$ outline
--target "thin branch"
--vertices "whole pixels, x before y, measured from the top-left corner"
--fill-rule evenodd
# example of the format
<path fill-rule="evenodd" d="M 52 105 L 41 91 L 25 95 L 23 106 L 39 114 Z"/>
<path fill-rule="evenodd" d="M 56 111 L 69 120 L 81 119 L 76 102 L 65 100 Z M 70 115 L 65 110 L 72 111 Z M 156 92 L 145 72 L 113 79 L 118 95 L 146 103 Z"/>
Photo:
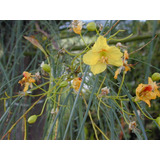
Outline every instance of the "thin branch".
<path fill-rule="evenodd" d="M 119 19 L 107 32 L 107 33 L 102 36 L 106 36 L 117 24 L 121 21 Z"/>
<path fill-rule="evenodd" d="M 154 40 L 158 35 L 155 35 L 155 37 L 147 43 L 140 48 L 128 54 L 130 55 L 142 49 Z"/>

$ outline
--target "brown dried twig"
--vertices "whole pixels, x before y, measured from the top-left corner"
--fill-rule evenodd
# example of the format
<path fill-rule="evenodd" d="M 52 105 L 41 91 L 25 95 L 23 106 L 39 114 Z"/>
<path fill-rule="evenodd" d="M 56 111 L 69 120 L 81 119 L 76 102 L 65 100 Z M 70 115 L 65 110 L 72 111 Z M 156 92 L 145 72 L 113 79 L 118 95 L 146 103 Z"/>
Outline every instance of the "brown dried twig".
<path fill-rule="evenodd" d="M 119 19 L 107 32 L 107 33 L 102 36 L 106 36 L 117 24 L 121 21 Z"/>
<path fill-rule="evenodd" d="M 130 55 L 142 49 L 155 39 L 158 35 L 154 35 L 156 36 L 153 38 L 151 39 L 153 40 L 151 40 L 140 48 L 128 54 Z"/>

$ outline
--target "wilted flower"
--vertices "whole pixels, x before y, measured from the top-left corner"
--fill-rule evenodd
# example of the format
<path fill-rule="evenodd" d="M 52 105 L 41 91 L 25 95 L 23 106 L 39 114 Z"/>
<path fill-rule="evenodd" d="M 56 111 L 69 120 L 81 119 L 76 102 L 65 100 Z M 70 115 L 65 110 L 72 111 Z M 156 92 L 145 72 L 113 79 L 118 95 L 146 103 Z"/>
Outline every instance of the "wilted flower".
<path fill-rule="evenodd" d="M 117 79 L 118 75 L 118 73 L 119 75 L 121 71 L 124 70 L 125 70 L 125 73 L 128 73 L 126 72 L 131 70 L 130 66 L 131 68 L 132 64 L 128 64 L 127 60 L 129 59 L 129 56 L 127 51 L 125 49 L 124 54 L 123 61 L 123 65 L 116 70 L 115 74 L 114 79 Z"/>
<path fill-rule="evenodd" d="M 76 20 L 72 21 L 72 24 L 71 24 L 73 31 L 77 34 L 81 34 L 82 27 L 83 25 L 82 21 Z"/>
<path fill-rule="evenodd" d="M 90 51 L 88 51 L 85 55 L 84 53 L 83 59 L 84 63 L 89 64 L 94 75 L 98 74 L 104 71 L 107 67 L 107 65 L 122 66 L 123 64 L 121 57 L 123 56 L 119 49 L 114 46 L 111 46 L 111 47 L 107 45 L 107 39 L 102 36 L 99 36 L 99 37 Z"/>
<path fill-rule="evenodd" d="M 155 81 L 154 83 L 150 77 L 148 77 L 148 84 L 142 84 L 142 83 L 138 85 L 138 87 L 136 89 L 136 99 L 135 99 L 136 101 L 141 100 L 148 104 L 149 108 L 151 106 L 150 101 L 152 99 L 156 99 L 157 96 L 160 97 L 160 91 L 158 90 L 159 86 L 158 87 Z"/>
<path fill-rule="evenodd" d="M 109 94 L 110 92 L 108 87 L 105 87 L 101 89 L 101 93 L 100 96 L 104 96 Z"/>
<path fill-rule="evenodd" d="M 52 107 L 51 114 L 54 114 L 58 112 L 58 111 L 57 107 L 56 110 L 53 108 Z"/>
<path fill-rule="evenodd" d="M 40 72 L 36 72 L 35 74 L 35 78 L 37 82 L 38 81 L 41 79 Z"/>
<path fill-rule="evenodd" d="M 74 78 L 73 81 L 72 85 L 74 89 L 78 92 L 82 81 L 82 79 L 78 77 L 76 78 Z"/>
<path fill-rule="evenodd" d="M 31 75 L 31 73 L 24 71 L 23 74 L 24 78 L 23 76 L 22 80 L 21 80 L 17 83 L 20 83 L 22 87 L 24 85 L 25 86 L 23 90 L 25 93 L 28 89 L 30 85 L 30 89 L 31 88 L 34 86 L 31 84 L 35 82 L 35 79 L 31 77 L 36 77 L 33 75 Z"/>
<path fill-rule="evenodd" d="M 116 45 L 116 47 L 121 48 L 126 48 L 128 47 L 121 44 L 123 43 L 118 42 Z"/>
<path fill-rule="evenodd" d="M 129 123 L 129 128 L 130 130 L 134 130 L 136 127 L 136 122 L 134 121 Z"/>

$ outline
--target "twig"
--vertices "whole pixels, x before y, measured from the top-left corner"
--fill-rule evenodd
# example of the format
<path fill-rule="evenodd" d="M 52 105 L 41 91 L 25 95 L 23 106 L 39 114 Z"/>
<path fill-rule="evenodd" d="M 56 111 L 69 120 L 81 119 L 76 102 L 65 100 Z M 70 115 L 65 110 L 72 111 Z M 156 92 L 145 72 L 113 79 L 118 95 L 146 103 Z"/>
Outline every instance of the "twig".
<path fill-rule="evenodd" d="M 107 32 L 107 33 L 102 36 L 106 36 L 117 24 L 121 21 L 119 19 Z"/>
<path fill-rule="evenodd" d="M 28 139 L 27 138 L 27 126 L 26 115 L 24 115 L 24 140 Z"/>
<path fill-rule="evenodd" d="M 51 38 L 51 35 L 41 29 L 40 28 L 40 27 L 37 22 L 35 24 L 37 31 L 41 33 L 49 39 L 51 39 L 53 45 L 57 51 L 58 50 L 61 49 L 59 48 L 57 43 L 56 42 L 53 38 Z"/>
<path fill-rule="evenodd" d="M 155 35 L 155 37 L 147 43 L 140 48 L 128 54 L 130 55 L 142 49 L 154 40 L 158 35 Z"/>

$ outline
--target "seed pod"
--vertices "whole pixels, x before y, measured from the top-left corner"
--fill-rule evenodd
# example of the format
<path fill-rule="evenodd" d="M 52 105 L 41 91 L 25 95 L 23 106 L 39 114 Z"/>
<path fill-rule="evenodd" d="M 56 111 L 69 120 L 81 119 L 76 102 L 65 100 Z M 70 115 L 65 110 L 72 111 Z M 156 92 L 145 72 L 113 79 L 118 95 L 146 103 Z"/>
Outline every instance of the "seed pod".
<path fill-rule="evenodd" d="M 38 118 L 37 115 L 33 115 L 28 118 L 28 123 L 32 124 L 36 122 L 37 118 Z"/>
<path fill-rule="evenodd" d="M 44 71 L 50 73 L 51 69 L 50 65 L 46 64 L 43 62 L 42 62 L 41 66 Z"/>
<path fill-rule="evenodd" d="M 154 73 L 151 78 L 152 78 L 153 81 L 159 81 L 160 79 L 160 73 Z"/>
<path fill-rule="evenodd" d="M 93 22 L 91 22 L 87 24 L 87 30 L 90 31 L 95 31 L 96 29 L 96 24 Z"/>
<path fill-rule="evenodd" d="M 66 81 L 64 81 L 60 83 L 60 87 L 62 88 L 67 86 L 68 84 L 68 82 Z"/>

